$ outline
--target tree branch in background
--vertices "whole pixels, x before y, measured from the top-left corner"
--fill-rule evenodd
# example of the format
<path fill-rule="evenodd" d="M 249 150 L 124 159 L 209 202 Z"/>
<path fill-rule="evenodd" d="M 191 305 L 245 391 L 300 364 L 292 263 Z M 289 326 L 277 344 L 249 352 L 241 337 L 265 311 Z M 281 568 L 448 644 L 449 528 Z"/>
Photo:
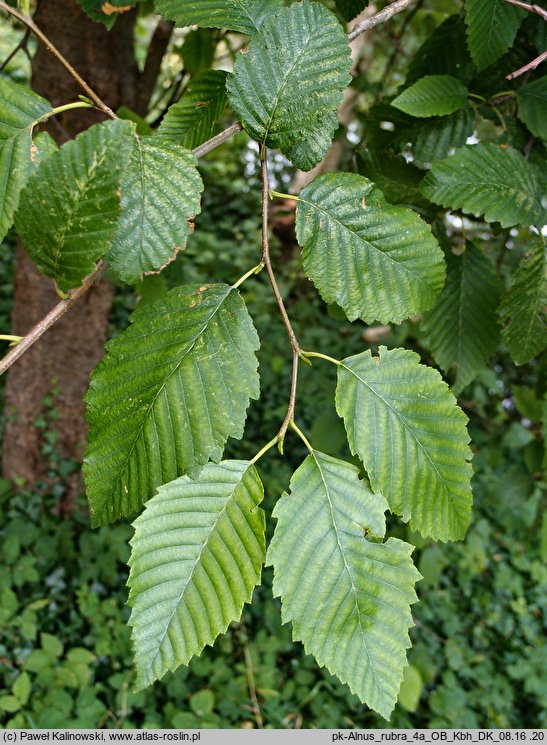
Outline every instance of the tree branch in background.
<path fill-rule="evenodd" d="M 4 70 L 17 53 L 22 50 L 28 53 L 27 46 L 29 38 L 31 33 L 30 29 L 26 29 L 24 35 L 20 41 L 17 45 L 2 63 L 0 66 L 0 73 Z"/>
<path fill-rule="evenodd" d="M 396 1 L 374 15 L 366 19 L 352 30 L 348 35 L 348 38 L 350 42 L 362 33 L 388 20 L 395 15 L 409 7 L 416 0 L 394 0 Z"/>
<path fill-rule="evenodd" d="M 530 12 L 535 13 L 541 16 L 545 20 L 547 20 L 547 11 L 536 4 L 531 4 L 524 2 L 521 0 L 504 0 L 508 3 L 524 9 Z"/>
<path fill-rule="evenodd" d="M 524 74 L 525 73 L 535 69 L 547 59 L 547 51 L 541 54 L 533 60 L 527 64 L 515 71 L 506 76 L 506 79 L 512 80 Z"/>
<path fill-rule="evenodd" d="M 99 110 L 109 117 L 113 119 L 117 118 L 114 113 L 91 88 L 66 59 L 61 53 L 43 33 L 30 17 L 21 13 L 16 9 L 8 5 L 4 0 L 0 0 L 0 9 L 16 18 L 37 37 L 58 60 L 69 73 L 78 83 Z"/>
<path fill-rule="evenodd" d="M 135 105 L 135 110 L 138 115 L 145 116 L 161 66 L 164 55 L 167 50 L 175 25 L 173 22 L 168 21 L 161 19 L 157 25 L 149 45 L 146 59 L 144 67 L 138 81 L 138 92 Z"/>

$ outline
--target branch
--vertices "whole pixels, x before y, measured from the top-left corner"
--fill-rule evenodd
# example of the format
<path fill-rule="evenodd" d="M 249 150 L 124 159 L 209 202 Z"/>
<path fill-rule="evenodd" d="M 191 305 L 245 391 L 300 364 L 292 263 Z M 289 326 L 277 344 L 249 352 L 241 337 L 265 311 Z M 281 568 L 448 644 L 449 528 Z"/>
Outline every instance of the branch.
<path fill-rule="evenodd" d="M 518 77 L 527 72 L 535 69 L 543 62 L 547 59 L 547 51 L 541 54 L 533 60 L 527 64 L 515 71 L 506 76 L 506 79 L 512 80 Z"/>
<path fill-rule="evenodd" d="M 70 292 L 67 300 L 62 300 L 41 320 L 34 326 L 31 330 L 0 362 L 0 376 L 31 346 L 75 304 L 90 288 L 99 279 L 105 268 L 104 262 L 99 262 L 96 270 L 85 279 L 83 284 L 78 288 Z"/>
<path fill-rule="evenodd" d="M 521 0 L 504 0 L 508 3 L 524 9 L 530 12 L 535 13 L 541 16 L 545 20 L 547 20 L 547 11 L 536 4 L 531 4 L 524 2 Z"/>
<path fill-rule="evenodd" d="M 202 157 L 209 152 L 230 139 L 235 135 L 242 131 L 242 126 L 238 121 L 209 140 L 192 150 L 193 154 L 198 158 Z"/>
<path fill-rule="evenodd" d="M 99 110 L 109 117 L 113 119 L 117 118 L 114 113 L 90 87 L 60 52 L 45 35 L 29 16 L 24 15 L 17 10 L 8 5 L 4 0 L 0 0 L 0 9 L 16 18 L 18 20 L 37 37 L 58 60 L 78 83 Z"/>
<path fill-rule="evenodd" d="M 138 94 L 135 109 L 138 114 L 142 116 L 145 114 L 158 76 L 161 66 L 162 60 L 170 41 L 175 24 L 172 22 L 161 19 L 157 25 L 149 45 L 145 64 L 143 69 L 139 76 L 138 85 Z"/>
<path fill-rule="evenodd" d="M 352 30 L 348 35 L 348 38 L 350 42 L 362 33 L 380 24 L 385 22 L 395 15 L 409 7 L 415 0 L 394 0 L 396 1 L 374 15 L 366 19 Z"/>
<path fill-rule="evenodd" d="M 30 29 L 26 29 L 25 33 L 20 41 L 17 45 L 2 63 L 0 66 L 0 73 L 5 69 L 10 62 L 16 55 L 19 51 L 27 49 L 28 41 L 30 37 Z"/>
<path fill-rule="evenodd" d="M 294 417 L 296 397 L 298 366 L 301 355 L 301 351 L 285 307 L 272 266 L 269 252 L 268 221 L 269 184 L 268 177 L 266 150 L 263 145 L 261 153 L 262 187 L 262 260 L 267 272 L 273 292 L 286 328 L 293 351 L 293 359 L 290 395 L 288 409 L 284 420 L 278 433 L 278 446 L 281 453 L 283 452 L 283 445 L 284 437 L 290 423 Z"/>

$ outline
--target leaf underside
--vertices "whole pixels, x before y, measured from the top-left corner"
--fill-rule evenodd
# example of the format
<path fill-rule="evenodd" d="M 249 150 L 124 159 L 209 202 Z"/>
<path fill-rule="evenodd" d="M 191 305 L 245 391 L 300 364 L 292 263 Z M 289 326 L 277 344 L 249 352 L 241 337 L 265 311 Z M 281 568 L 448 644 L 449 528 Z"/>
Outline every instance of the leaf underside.
<path fill-rule="evenodd" d="M 500 280 L 491 262 L 473 244 L 468 244 L 464 253 L 460 256 L 449 253 L 447 257 L 447 277 L 445 285 L 435 305 L 423 318 L 422 327 L 429 338 L 431 350 L 438 365 L 446 372 L 452 367 L 456 366 L 456 378 L 453 390 L 457 395 L 485 365 L 491 354 L 495 351 L 499 338 L 499 330 L 496 313 L 500 296 Z"/>
<path fill-rule="evenodd" d="M 21 191 L 26 184 L 31 171 L 33 157 L 32 144 L 32 128 L 37 119 L 51 112 L 51 104 L 28 88 L 0 77 L 0 240 L 2 240 L 11 226 L 18 206 Z"/>
<path fill-rule="evenodd" d="M 483 217 L 488 222 L 498 221 L 505 228 L 519 223 L 542 225 L 546 220 L 546 211 L 542 205 L 543 186 L 539 171 L 518 152 L 510 147 L 485 143 L 464 146 L 446 159 L 435 163 L 422 183 L 422 191 L 431 201 L 453 209 L 462 209 L 465 213 Z"/>
<path fill-rule="evenodd" d="M 193 149 L 213 136 L 216 124 L 222 117 L 227 101 L 225 89 L 227 73 L 219 70 L 212 70 L 202 74 L 190 82 L 187 91 L 178 102 L 171 106 L 157 131 L 157 136 L 183 146 L 189 149 Z"/>
<path fill-rule="evenodd" d="M 466 427 L 467 418 L 437 371 L 420 364 L 418 355 L 410 350 L 398 349 L 388 350 L 381 345 L 378 357 L 373 357 L 369 351 L 345 359 L 339 367 L 336 400 L 337 411 L 344 420 L 351 451 L 359 456 L 365 465 L 373 490 L 384 494 L 391 508 L 422 535 L 445 541 L 462 539 L 469 524 L 472 500 L 470 481 L 472 473 L 469 439 Z"/>
<path fill-rule="evenodd" d="M 351 58 L 347 37 L 335 16 L 319 3 L 304 0 L 279 10 L 276 14 L 266 17 L 259 33 L 252 38 L 247 53 L 238 55 L 233 74 L 227 80 L 228 98 L 231 106 L 250 136 L 257 141 L 273 148 L 286 148 L 308 137 L 310 130 L 321 126 L 324 116 L 336 110 L 343 99 L 343 91 L 350 81 Z"/>
<path fill-rule="evenodd" d="M 203 184 L 197 169 L 197 160 L 190 152 L 176 144 L 149 137 L 135 137 L 130 161 L 123 174 L 120 184 L 122 208 L 118 231 L 115 235 L 108 257 L 109 265 L 118 279 L 131 284 L 141 279 L 143 274 L 161 269 L 165 264 L 172 260 L 177 252 L 185 248 L 186 242 L 193 229 L 193 217 L 200 212 L 200 196 L 203 189 Z"/>
<path fill-rule="evenodd" d="M 274 508 L 273 515 L 278 521 L 267 555 L 267 563 L 274 566 L 273 595 L 280 596 L 283 622 L 293 621 L 293 639 L 303 641 L 306 650 L 351 688 L 361 700 L 388 719 L 395 704 L 406 664 L 406 650 L 410 645 L 408 628 L 413 624 L 409 606 L 417 600 L 413 586 L 420 577 L 410 558 L 413 547 L 397 539 L 389 538 L 384 544 L 386 501 L 380 494 L 373 494 L 354 466 L 314 450 L 294 474 L 290 485 L 291 493 L 283 495 Z"/>
<path fill-rule="evenodd" d="M 431 306 L 444 281 L 443 255 L 427 224 L 409 209 L 388 205 L 380 190 L 366 178 L 356 174 L 343 173 L 320 175 L 301 192 L 297 207 L 296 228 L 297 239 L 302 248 L 302 263 L 306 273 L 316 286 L 326 302 L 341 305 L 350 320 L 360 318 L 369 323 L 375 321 L 396 323 Z"/>
<path fill-rule="evenodd" d="M 205 286 L 180 286 L 170 291 L 163 299 L 139 309 L 132 314 L 130 327 L 107 345 L 107 354 L 93 373 L 85 399 L 90 427 L 84 467 L 93 525 L 101 525 L 136 511 L 154 492 L 157 487 L 197 468 L 210 460 L 220 461 L 227 437 L 241 438 L 249 399 L 259 397 L 256 351 L 260 342 L 239 292 L 225 284 Z"/>
<path fill-rule="evenodd" d="M 244 461 L 227 460 L 217 464 L 206 464 L 195 481 L 185 475 L 160 488 L 134 524 L 129 578 L 132 634 L 137 670 L 137 688 L 142 688 L 161 678 L 169 671 L 186 664 L 207 645 L 212 645 L 217 636 L 225 631 L 231 622 L 239 620 L 244 603 L 250 601 L 254 587 L 259 583 L 265 555 L 265 519 L 263 510 L 258 507 L 263 498 L 263 487 L 255 467 Z"/>
<path fill-rule="evenodd" d="M 448 115 L 464 107 L 467 102 L 467 90 L 461 81 L 450 75 L 427 75 L 405 90 L 392 101 L 391 105 L 414 117 L 420 117 L 443 116 Z"/>
<path fill-rule="evenodd" d="M 27 251 L 43 274 L 54 279 L 60 290 L 67 291 L 80 285 L 83 279 L 95 269 L 96 261 L 106 253 L 117 230 L 120 207 L 118 188 L 122 172 L 131 154 L 133 125 L 127 121 L 117 120 L 95 125 L 68 142 L 44 161 L 38 169 L 30 176 L 27 187 L 21 196 L 20 206 L 16 218 L 16 226 Z"/>
<path fill-rule="evenodd" d="M 547 252 L 542 238 L 538 238 L 532 250 L 523 260 L 515 273 L 510 289 L 502 300 L 499 311 L 503 338 L 516 364 L 524 364 L 542 352 L 547 346 L 547 324 L 546 319 L 547 297 Z"/>
<path fill-rule="evenodd" d="M 186 0 L 155 0 L 156 11 L 167 19 L 175 21 L 178 26 L 195 25 L 212 28 L 225 28 L 250 35 L 254 34 L 261 26 L 265 18 L 282 6 L 282 0 L 201 0 L 191 3 Z"/>

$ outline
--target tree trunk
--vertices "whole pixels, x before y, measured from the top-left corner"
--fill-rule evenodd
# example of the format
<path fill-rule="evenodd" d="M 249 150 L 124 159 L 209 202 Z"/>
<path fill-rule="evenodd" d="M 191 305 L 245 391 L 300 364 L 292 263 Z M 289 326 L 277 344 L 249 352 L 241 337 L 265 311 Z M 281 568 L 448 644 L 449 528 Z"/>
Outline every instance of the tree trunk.
<path fill-rule="evenodd" d="M 57 431 L 57 450 L 62 457 L 81 460 L 86 434 L 82 397 L 87 387 L 90 373 L 101 358 L 108 331 L 108 322 L 113 293 L 112 285 L 103 280 L 95 287 L 59 322 L 42 337 L 10 370 L 5 391 L 6 428 L 3 445 L 3 470 L 5 477 L 23 479 L 27 488 L 45 475 L 47 467 L 42 451 L 42 431 L 32 425 L 43 410 L 43 399 L 55 386 L 60 393 L 53 403 L 59 418 L 48 427 Z M 123 103 L 132 108 L 137 101 L 142 112 L 142 94 L 139 90 L 140 75 L 135 61 L 133 45 L 135 11 L 122 14 L 111 31 L 87 18 L 75 0 L 43 0 L 35 17 L 36 23 L 103 100 L 114 110 Z M 59 300 L 52 281 L 43 277 L 19 246 L 15 278 L 15 295 L 12 316 L 13 333 L 22 336 Z M 40 45 L 33 61 L 32 87 L 56 106 L 76 100 L 81 91 L 73 79 L 46 48 Z M 81 109 L 67 112 L 51 120 L 47 129 L 60 145 L 94 123 L 105 119 L 98 111 Z M 70 485 L 60 505 L 61 512 L 70 512 L 82 483 L 78 476 Z"/>

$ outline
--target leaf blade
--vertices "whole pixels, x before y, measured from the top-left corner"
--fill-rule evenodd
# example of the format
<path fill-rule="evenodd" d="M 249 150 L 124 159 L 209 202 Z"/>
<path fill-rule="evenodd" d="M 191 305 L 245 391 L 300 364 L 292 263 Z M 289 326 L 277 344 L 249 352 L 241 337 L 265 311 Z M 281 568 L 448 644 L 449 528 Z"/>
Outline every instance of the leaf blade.
<path fill-rule="evenodd" d="M 411 116 L 418 117 L 443 116 L 451 114 L 465 106 L 467 102 L 467 90 L 461 81 L 450 75 L 428 75 L 423 77 L 401 93 L 390 104 Z"/>
<path fill-rule="evenodd" d="M 263 510 L 258 507 L 263 498 L 262 484 L 254 466 L 245 461 L 224 461 L 218 464 L 206 464 L 196 481 L 184 476 L 158 489 L 157 495 L 149 501 L 144 512 L 135 522 L 129 577 L 132 636 L 135 647 L 137 671 L 137 687 L 142 688 L 184 664 L 227 629 L 230 622 L 238 620 L 245 602 L 250 602 L 254 587 L 258 584 L 265 555 L 265 518 Z"/>
<path fill-rule="evenodd" d="M 394 706 L 406 663 L 406 650 L 410 645 L 408 629 L 412 624 L 410 605 L 417 601 L 413 585 L 420 577 L 410 558 L 413 547 L 392 537 L 385 543 L 380 542 L 385 532 L 385 499 L 379 494 L 373 494 L 365 483 L 358 478 L 358 468 L 314 450 L 292 476 L 289 495 L 285 494 L 277 503 L 273 514 L 278 521 L 265 563 L 274 565 L 274 595 L 281 596 L 283 622 L 293 621 L 293 639 L 303 640 L 307 652 L 312 654 L 366 703 L 387 718 Z"/>
<path fill-rule="evenodd" d="M 535 136 L 547 140 L 547 76 L 544 76 L 528 84 L 517 90 L 518 112 L 518 116 Z"/>
<path fill-rule="evenodd" d="M 225 28 L 250 35 L 254 34 L 260 27 L 265 17 L 281 7 L 281 0 L 201 0 L 191 6 L 179 0 L 156 0 L 155 5 L 157 11 L 167 19 L 175 21 L 178 26 L 195 25 L 212 28 Z"/>
<path fill-rule="evenodd" d="M 239 55 L 232 75 L 228 78 L 227 88 L 229 103 L 250 136 L 257 141 L 270 147 L 284 148 L 303 140 L 312 128 L 318 126 L 325 115 L 335 110 L 343 100 L 342 91 L 350 81 L 351 58 L 347 37 L 335 16 L 321 4 L 303 0 L 266 18 L 259 33 L 252 38 L 247 53 Z"/>
<path fill-rule="evenodd" d="M 392 510 L 409 522 L 412 529 L 438 540 L 457 540 L 464 536 L 469 522 L 472 500 L 470 481 L 472 471 L 466 426 L 467 419 L 437 371 L 420 364 L 418 355 L 410 350 L 398 349 L 388 350 L 381 345 L 378 357 L 372 357 L 370 351 L 346 358 L 339 367 L 336 400 L 337 413 L 343 418 L 351 450 L 363 461 L 374 490 L 384 494 Z M 376 433 L 371 443 L 370 432 Z"/>
<path fill-rule="evenodd" d="M 470 53 L 478 69 L 481 70 L 496 62 L 509 48 L 513 43 L 522 20 L 525 16 L 525 12 L 500 0 L 466 0 L 465 7 L 468 42 Z"/>
<path fill-rule="evenodd" d="M 520 153 L 510 147 L 500 147 L 491 143 L 464 146 L 443 161 L 436 162 L 422 183 L 422 192 L 433 202 L 477 216 L 483 216 L 487 222 L 499 221 L 504 228 L 517 224 L 544 224 L 546 212 L 542 205 L 542 187 L 539 173 Z"/>
<path fill-rule="evenodd" d="M 302 192 L 298 200 L 296 223 L 297 240 L 302 247 L 302 264 L 307 275 L 311 278 L 326 302 L 335 302 L 343 308 L 351 321 L 358 317 L 366 321 L 397 322 L 431 306 L 443 283 L 444 269 L 442 253 L 426 224 L 412 210 L 387 204 L 381 192 L 367 179 L 356 174 L 325 174 L 315 179 Z"/>
<path fill-rule="evenodd" d="M 83 278 L 94 270 L 96 261 L 108 251 L 117 228 L 120 206 L 117 190 L 123 167 L 129 158 L 132 141 L 132 126 L 128 121 L 116 120 L 92 126 L 48 157 L 30 177 L 22 196 L 16 219 L 17 229 L 30 256 L 45 275 L 53 278 L 61 290 L 66 291 L 80 285 Z"/>
<path fill-rule="evenodd" d="M 100 525 L 134 512 L 152 495 L 157 487 L 197 468 L 210 460 L 220 461 L 227 437 L 241 438 L 250 398 L 257 398 L 259 392 L 256 355 L 259 340 L 243 301 L 238 292 L 226 285 L 178 286 L 158 301 L 138 309 L 132 314 L 130 327 L 107 345 L 107 354 L 93 373 L 85 399 L 90 427 L 84 466 L 88 497 L 92 510 L 92 525 Z"/>
<path fill-rule="evenodd" d="M 139 281 L 144 274 L 159 270 L 173 259 L 178 251 L 183 250 L 193 229 L 193 219 L 200 210 L 200 199 L 203 183 L 197 169 L 197 159 L 188 151 L 175 144 L 155 138 L 135 137 L 131 158 L 120 180 L 121 200 L 121 212 L 118 230 L 115 235 L 108 256 L 109 264 L 116 277 L 129 284 Z"/>

